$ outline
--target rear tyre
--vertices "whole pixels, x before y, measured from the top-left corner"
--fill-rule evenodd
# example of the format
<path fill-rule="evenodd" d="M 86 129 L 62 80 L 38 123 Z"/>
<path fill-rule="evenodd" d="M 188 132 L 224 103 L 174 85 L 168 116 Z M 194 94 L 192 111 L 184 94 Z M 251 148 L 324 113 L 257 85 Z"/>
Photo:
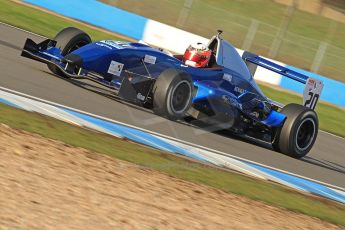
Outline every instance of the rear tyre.
<path fill-rule="evenodd" d="M 315 111 L 298 104 L 289 104 L 283 108 L 281 112 L 282 114 L 286 115 L 286 119 L 282 127 L 276 130 L 275 138 L 274 139 L 272 145 L 275 150 L 295 158 L 302 158 L 310 151 L 314 144 L 318 133 L 318 119 L 317 115 Z"/>
<path fill-rule="evenodd" d="M 155 114 L 166 117 L 171 120 L 176 120 L 184 118 L 191 105 L 194 88 L 191 77 L 187 73 L 174 69 L 168 69 L 161 73 L 161 74 L 157 79 L 154 85 L 153 90 L 153 110 Z"/>
<path fill-rule="evenodd" d="M 62 54 L 60 55 L 65 56 L 70 53 L 79 48 L 92 42 L 90 36 L 86 33 L 79 29 L 72 27 L 67 27 L 62 30 L 55 36 L 54 40 L 57 42 L 56 47 L 60 49 Z M 60 69 L 56 66 L 52 64 L 47 64 L 48 67 L 53 73 L 63 77 L 66 77 Z"/>

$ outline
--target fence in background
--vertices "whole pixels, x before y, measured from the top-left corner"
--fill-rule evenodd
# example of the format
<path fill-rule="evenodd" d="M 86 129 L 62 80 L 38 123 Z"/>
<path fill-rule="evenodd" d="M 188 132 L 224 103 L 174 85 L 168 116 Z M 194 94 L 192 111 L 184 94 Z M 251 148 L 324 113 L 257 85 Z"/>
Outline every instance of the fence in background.
<path fill-rule="evenodd" d="M 24 1 L 50 10 L 63 15 L 83 21 L 137 39 L 142 39 L 151 44 L 180 53 L 192 42 L 197 41 L 208 41 L 205 38 L 165 24 L 131 13 L 94 0 L 76 0 L 72 1 L 64 0 L 57 1 L 43 0 L 24 0 Z M 234 17 L 230 24 L 235 28 L 243 30 L 242 36 L 238 36 L 237 39 L 241 43 L 240 47 L 249 48 L 254 46 L 263 51 L 258 53 L 271 52 L 275 52 L 277 56 L 281 55 L 282 50 L 294 50 L 300 54 L 289 57 L 295 62 L 304 63 L 304 60 L 314 60 L 308 64 L 317 68 L 324 68 L 320 63 L 328 61 L 333 65 L 335 63 L 330 59 L 342 60 L 344 53 L 337 55 L 336 52 L 342 52 L 343 50 L 327 43 L 322 43 L 320 46 L 317 41 L 303 39 L 298 35 L 286 32 L 282 38 L 282 43 L 274 45 L 279 47 L 278 51 L 272 50 L 271 46 L 274 42 L 275 36 L 271 34 L 273 26 L 266 24 L 254 20 L 250 20 L 248 25 L 244 25 L 245 20 Z M 321 99 L 339 106 L 345 107 L 345 83 L 340 82 L 309 72 L 294 67 L 290 67 L 300 72 L 323 81 L 325 86 Z M 271 72 L 259 68 L 254 77 L 258 79 L 302 94 L 303 86 L 292 82 L 288 79 L 284 78 Z M 186 9 L 178 14 L 180 24 L 186 23 L 186 18 L 189 13 L 188 8 L 191 0 L 182 0 L 186 2 L 184 6 Z M 326 68 L 341 72 L 345 65 L 340 64 Z M 170 4 L 180 4 L 179 1 L 174 2 L 167 0 L 162 0 L 162 3 L 167 2 Z M 299 46 L 292 42 L 297 39 L 305 42 L 299 42 Z M 170 16 L 177 9 L 172 6 Z M 314 53 L 325 54 L 316 56 L 321 58 L 314 58 Z M 335 53 L 327 53 L 327 50 L 334 50 Z M 211 11 L 217 16 L 217 11 Z M 215 34 L 215 31 L 211 31 L 210 34 Z M 254 44 L 254 39 L 259 42 Z M 282 65 L 286 65 L 282 63 L 276 62 Z M 314 52 L 305 52 L 309 50 Z M 123 1 L 117 0 L 118 3 Z"/>
<path fill-rule="evenodd" d="M 246 50 L 307 70 L 344 82 L 345 60 L 345 24 L 312 14 L 298 10 L 302 5 L 303 0 L 294 0 L 296 5 L 291 4 L 287 6 L 265 0 L 245 1 L 179 0 L 160 0 L 158 5 L 156 0 L 100 0 L 100 1 L 163 23 L 209 38 L 218 28 L 225 31 L 223 36 L 237 47 Z"/>

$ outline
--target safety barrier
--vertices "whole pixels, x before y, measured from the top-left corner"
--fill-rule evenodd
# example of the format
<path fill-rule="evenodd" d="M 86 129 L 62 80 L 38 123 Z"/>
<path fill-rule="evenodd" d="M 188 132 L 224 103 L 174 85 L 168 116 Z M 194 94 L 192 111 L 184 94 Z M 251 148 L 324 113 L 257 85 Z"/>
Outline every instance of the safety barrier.
<path fill-rule="evenodd" d="M 25 0 L 23 1 L 49 10 L 65 16 L 86 22 L 106 29 L 135 39 L 143 40 L 152 45 L 167 49 L 177 53 L 183 53 L 187 46 L 193 42 L 206 42 L 209 40 L 202 37 L 179 29 L 129 12 L 120 9 L 94 0 L 61 0 L 57 1 L 45 0 Z M 320 99 L 342 107 L 345 107 L 345 84 L 320 75 L 290 66 L 280 62 L 274 61 L 279 64 L 287 67 L 311 77 L 324 81 L 324 89 Z M 255 79 L 271 84 L 302 94 L 303 92 L 303 86 L 270 71 L 259 67 L 254 76 Z M 238 49 L 239 53 L 244 52 Z"/>

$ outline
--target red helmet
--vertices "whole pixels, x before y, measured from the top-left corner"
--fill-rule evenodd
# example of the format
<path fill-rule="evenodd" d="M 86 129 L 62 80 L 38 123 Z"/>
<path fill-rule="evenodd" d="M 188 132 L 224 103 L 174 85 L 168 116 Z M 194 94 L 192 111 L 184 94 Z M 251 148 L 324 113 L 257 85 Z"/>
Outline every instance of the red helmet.
<path fill-rule="evenodd" d="M 208 63 L 212 54 L 212 51 L 205 45 L 201 43 L 197 43 L 189 46 L 186 50 L 183 56 L 183 58 L 182 60 L 186 65 L 198 68 L 201 68 L 207 66 Z"/>

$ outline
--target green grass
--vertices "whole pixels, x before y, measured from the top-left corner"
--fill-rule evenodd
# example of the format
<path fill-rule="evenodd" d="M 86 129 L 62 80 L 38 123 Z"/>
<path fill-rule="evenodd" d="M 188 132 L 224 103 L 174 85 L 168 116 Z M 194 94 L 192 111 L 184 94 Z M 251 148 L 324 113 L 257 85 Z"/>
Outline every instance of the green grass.
<path fill-rule="evenodd" d="M 248 197 L 252 199 L 262 201 L 268 204 L 276 206 L 315 217 L 340 225 L 345 226 L 345 206 L 334 202 L 319 198 L 308 196 L 289 189 L 283 186 L 252 178 L 239 174 L 214 168 L 159 151 L 126 141 L 78 127 L 41 115 L 13 108 L 0 103 L 0 123 L 4 123 L 14 128 L 36 133 L 45 137 L 61 141 L 67 144 L 83 148 L 153 169 L 181 179 L 203 184 L 229 192 Z"/>
<path fill-rule="evenodd" d="M 7 0 L 0 0 L 0 21 L 22 28 L 47 37 L 52 38 L 61 30 L 66 27 L 70 26 L 77 27 L 85 31 L 91 36 L 93 40 L 97 40 L 110 39 L 121 40 L 117 36 L 97 30 L 91 28 L 81 23 L 76 22 L 59 17 L 57 17 L 51 14 L 43 12 L 39 10 L 24 6 L 20 4 Z"/>
<path fill-rule="evenodd" d="M 75 26 L 84 30 L 91 35 L 94 40 L 107 39 L 111 38 L 118 39 L 114 36 L 91 28 L 82 24 L 74 22 L 34 9 L 6 0 L 0 0 L 0 21 L 6 22 L 13 25 L 17 26 L 48 37 L 54 37 L 58 31 L 67 26 Z M 320 128 L 326 131 L 345 137 L 345 121 L 344 110 L 324 103 L 320 103 L 317 107 L 320 123 Z M 275 100 L 286 104 L 294 102 L 301 103 L 302 99 L 296 95 L 279 91 L 269 87 L 261 85 L 262 89 L 267 96 Z M 173 4 L 176 4 L 174 5 L 178 6 L 178 2 Z M 172 12 L 176 8 L 172 7 Z M 166 0 L 162 2 L 168 1 Z"/>
<path fill-rule="evenodd" d="M 291 65 L 299 67 L 303 69 L 310 70 L 313 61 L 321 41 L 326 41 L 331 45 L 328 48 L 320 69 L 318 73 L 345 83 L 344 71 L 345 73 L 345 45 L 344 41 L 345 33 L 345 24 L 299 10 L 295 11 L 288 28 L 288 32 L 284 37 L 280 51 L 276 57 L 269 56 L 269 51 L 282 22 L 286 16 L 287 6 L 276 3 L 271 0 L 216 0 L 202 0 L 194 1 L 184 25 L 180 25 L 177 23 L 181 11 L 186 0 L 161 0 L 159 5 L 156 0 L 101 0 L 102 2 L 115 5 L 121 8 L 144 16 L 206 37 L 210 37 L 215 34 L 216 29 L 224 29 L 223 37 L 230 41 L 237 47 L 242 48 L 243 43 L 253 19 L 258 20 L 260 23 L 252 45 L 249 50 L 264 56 L 273 58 Z"/>

